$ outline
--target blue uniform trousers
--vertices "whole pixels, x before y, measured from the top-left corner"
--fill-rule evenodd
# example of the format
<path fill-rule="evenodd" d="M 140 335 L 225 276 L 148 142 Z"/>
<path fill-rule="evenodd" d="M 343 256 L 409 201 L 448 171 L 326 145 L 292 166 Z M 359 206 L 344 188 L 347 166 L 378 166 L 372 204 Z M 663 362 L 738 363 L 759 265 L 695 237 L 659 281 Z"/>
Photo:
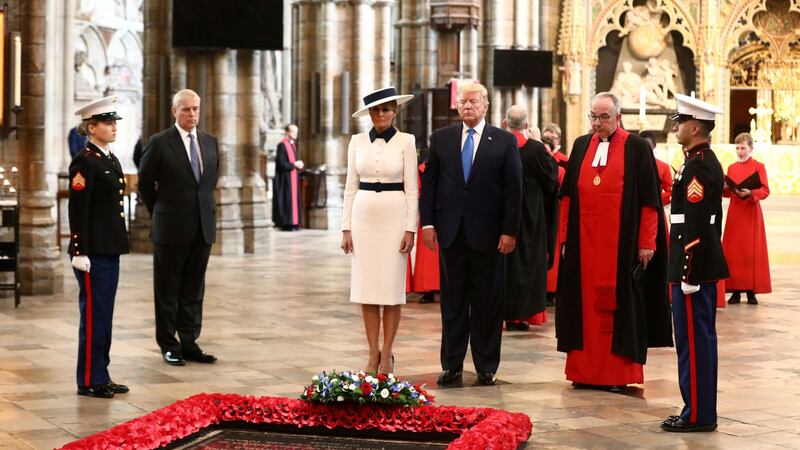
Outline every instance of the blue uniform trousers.
<path fill-rule="evenodd" d="M 112 331 L 112 320 L 115 298 L 119 277 L 119 255 L 112 256 L 90 256 L 90 273 L 73 269 L 80 288 L 79 297 L 80 318 L 77 372 L 77 386 L 82 387 L 104 385 L 111 381 L 108 370 Z"/>
<path fill-rule="evenodd" d="M 716 282 L 700 283 L 700 291 L 686 295 L 682 292 L 680 284 L 672 284 L 672 300 L 675 340 L 678 357 L 679 383 L 682 396 L 685 405 L 680 416 L 687 423 L 709 425 L 717 423 L 716 405 L 718 366 L 717 339 L 715 326 L 717 286 Z"/>

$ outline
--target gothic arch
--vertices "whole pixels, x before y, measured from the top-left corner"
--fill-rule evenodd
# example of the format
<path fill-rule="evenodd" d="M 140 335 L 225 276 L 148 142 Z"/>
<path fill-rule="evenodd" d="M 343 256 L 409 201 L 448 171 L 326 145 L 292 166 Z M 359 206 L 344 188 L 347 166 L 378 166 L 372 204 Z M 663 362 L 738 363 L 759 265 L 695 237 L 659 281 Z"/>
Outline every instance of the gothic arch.
<path fill-rule="evenodd" d="M 597 61 L 597 53 L 600 48 L 606 45 L 606 36 L 613 31 L 622 31 L 624 28 L 621 22 L 623 14 L 633 10 L 634 6 L 633 0 L 613 0 L 602 6 L 600 10 L 595 13 L 590 31 L 587 37 L 587 50 L 586 55 L 595 65 Z M 669 0 L 657 0 L 657 5 L 668 16 L 668 22 L 664 27 L 665 32 L 676 31 L 684 37 L 683 46 L 693 49 L 697 55 L 697 46 L 699 33 L 697 24 L 694 16 L 685 3 Z M 792 0 L 798 2 L 800 0 Z"/>
<path fill-rule="evenodd" d="M 88 25 L 80 33 L 77 40 L 75 49 L 74 62 L 76 74 L 76 97 L 85 99 L 101 95 L 105 88 L 105 70 L 108 63 L 107 48 L 101 33 L 95 26 Z"/>
<path fill-rule="evenodd" d="M 766 1 L 762 0 L 733 1 L 729 0 L 720 7 L 725 10 L 721 16 L 729 18 L 722 29 L 720 43 L 720 53 L 726 61 L 729 57 L 739 46 L 739 37 L 748 32 L 760 32 L 754 23 L 754 18 L 758 13 L 767 11 Z M 800 13 L 800 0 L 789 0 L 789 11 Z"/>

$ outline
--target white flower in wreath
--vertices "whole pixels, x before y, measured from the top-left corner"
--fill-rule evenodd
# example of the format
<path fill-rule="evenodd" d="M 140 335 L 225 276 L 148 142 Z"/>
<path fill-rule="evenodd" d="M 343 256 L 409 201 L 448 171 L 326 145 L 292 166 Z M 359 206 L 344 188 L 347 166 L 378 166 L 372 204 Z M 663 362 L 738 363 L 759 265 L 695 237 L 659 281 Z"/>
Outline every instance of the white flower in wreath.
<path fill-rule="evenodd" d="M 420 395 L 419 397 L 419 401 L 422 403 L 425 403 L 426 401 L 426 397 L 424 395 Z"/>
<path fill-rule="evenodd" d="M 312 378 L 312 380 L 316 382 L 317 381 L 319 381 L 319 377 L 318 375 L 314 375 Z"/>
<path fill-rule="evenodd" d="M 394 381 L 394 377 L 393 373 L 390 373 L 387 375 L 389 380 L 393 382 Z"/>
<path fill-rule="evenodd" d="M 354 381 L 358 381 L 359 379 L 358 374 L 353 374 L 351 377 L 352 380 Z"/>
<path fill-rule="evenodd" d="M 365 379 L 366 382 L 371 384 L 372 383 L 376 380 L 371 376 L 366 376 Z"/>
<path fill-rule="evenodd" d="M 381 390 L 380 395 L 381 397 L 385 399 L 388 398 L 389 394 L 389 391 L 385 388 Z"/>
<path fill-rule="evenodd" d="M 344 397 L 342 396 L 338 396 L 337 399 L 337 401 L 341 402 L 344 401 Z"/>

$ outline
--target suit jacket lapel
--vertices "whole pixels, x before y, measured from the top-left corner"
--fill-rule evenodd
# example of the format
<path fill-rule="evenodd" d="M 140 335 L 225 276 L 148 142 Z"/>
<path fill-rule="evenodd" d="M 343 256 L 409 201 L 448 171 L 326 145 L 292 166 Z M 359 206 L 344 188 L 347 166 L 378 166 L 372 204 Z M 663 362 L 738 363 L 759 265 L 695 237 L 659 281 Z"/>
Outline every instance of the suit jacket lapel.
<path fill-rule="evenodd" d="M 491 145 L 493 142 L 493 130 L 487 123 L 484 127 L 484 131 L 480 138 L 476 153 L 473 160 L 469 178 L 467 181 L 467 185 L 474 179 L 476 171 L 480 168 L 480 164 L 487 156 L 491 149 Z"/>
<path fill-rule="evenodd" d="M 181 161 L 184 168 L 190 176 L 192 180 L 195 180 L 194 174 L 191 167 L 191 163 L 187 154 L 185 146 L 181 138 L 179 131 L 173 126 L 172 132 L 170 134 L 170 146 L 175 153 L 179 161 Z"/>
<path fill-rule="evenodd" d="M 200 143 L 200 151 L 202 155 L 203 171 L 201 177 L 205 176 L 206 172 L 209 170 L 210 156 L 210 142 L 206 134 L 198 131 L 198 140 Z"/>

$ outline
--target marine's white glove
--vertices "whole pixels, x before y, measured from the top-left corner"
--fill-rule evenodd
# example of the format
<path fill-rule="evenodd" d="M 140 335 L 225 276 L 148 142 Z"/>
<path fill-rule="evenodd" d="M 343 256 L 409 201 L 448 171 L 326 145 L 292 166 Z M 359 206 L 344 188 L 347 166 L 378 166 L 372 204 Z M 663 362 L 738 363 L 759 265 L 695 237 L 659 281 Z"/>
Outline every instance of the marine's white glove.
<path fill-rule="evenodd" d="M 682 282 L 681 285 L 681 289 L 685 295 L 691 294 L 697 292 L 701 289 L 699 285 L 691 285 L 684 282 Z"/>
<path fill-rule="evenodd" d="M 296 168 L 296 169 L 301 170 L 304 168 L 304 162 L 301 160 L 297 160 L 294 164 Z"/>
<path fill-rule="evenodd" d="M 81 256 L 74 256 L 71 261 L 72 266 L 78 270 L 86 272 L 90 272 L 90 260 L 88 256 L 83 255 Z"/>

